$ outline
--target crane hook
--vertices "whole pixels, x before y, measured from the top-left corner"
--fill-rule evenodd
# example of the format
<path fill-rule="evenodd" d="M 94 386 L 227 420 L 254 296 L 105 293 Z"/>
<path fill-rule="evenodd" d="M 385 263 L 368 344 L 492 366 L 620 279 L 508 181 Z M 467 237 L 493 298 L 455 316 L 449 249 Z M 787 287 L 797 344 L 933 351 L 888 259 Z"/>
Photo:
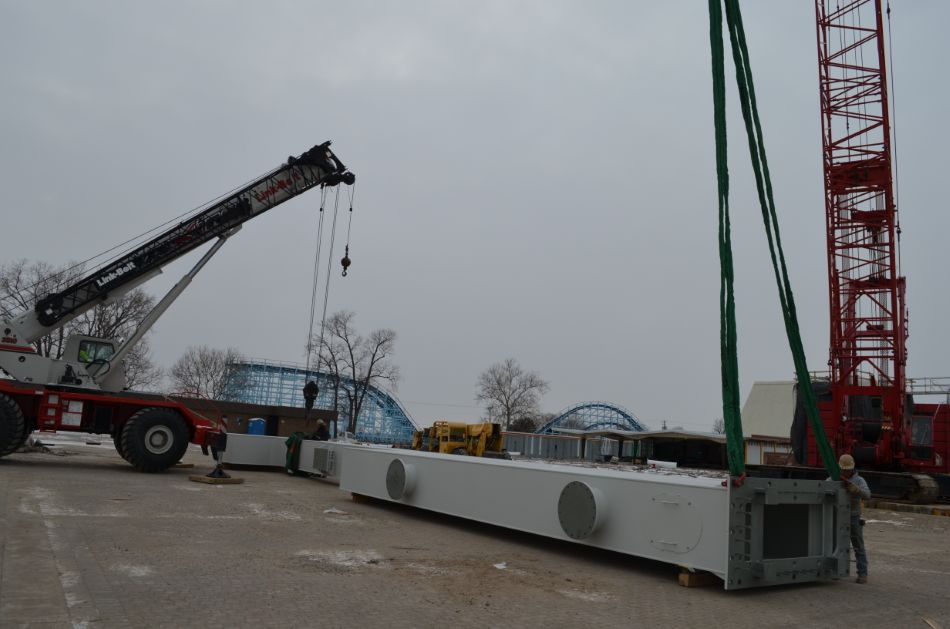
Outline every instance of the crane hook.
<path fill-rule="evenodd" d="M 348 255 L 349 251 L 349 248 L 347 244 L 344 257 L 341 260 L 341 264 L 343 268 L 342 276 L 346 278 L 348 269 L 351 264 L 351 261 Z"/>

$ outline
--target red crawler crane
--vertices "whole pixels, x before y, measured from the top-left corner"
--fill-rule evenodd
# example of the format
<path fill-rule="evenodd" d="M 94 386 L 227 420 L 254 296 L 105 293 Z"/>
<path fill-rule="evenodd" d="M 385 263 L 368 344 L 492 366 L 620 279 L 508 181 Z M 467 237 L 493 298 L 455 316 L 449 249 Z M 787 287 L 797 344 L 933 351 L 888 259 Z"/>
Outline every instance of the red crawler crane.
<path fill-rule="evenodd" d="M 950 413 L 946 405 L 915 405 L 907 391 L 905 374 L 907 327 L 905 280 L 899 273 L 899 225 L 892 174 L 892 143 L 885 61 L 884 18 L 880 0 L 816 0 L 830 305 L 830 383 L 818 400 L 826 432 L 838 453 L 852 453 L 861 467 L 925 474 L 948 472 L 948 429 Z M 809 431 L 807 464 L 821 465 L 813 439 Z M 926 494 L 936 492 L 936 484 L 930 481 Z"/>

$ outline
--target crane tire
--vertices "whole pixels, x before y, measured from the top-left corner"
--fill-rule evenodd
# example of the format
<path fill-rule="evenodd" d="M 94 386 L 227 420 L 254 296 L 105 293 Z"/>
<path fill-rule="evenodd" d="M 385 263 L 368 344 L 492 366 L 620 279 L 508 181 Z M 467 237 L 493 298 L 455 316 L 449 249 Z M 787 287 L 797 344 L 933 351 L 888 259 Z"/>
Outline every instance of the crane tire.
<path fill-rule="evenodd" d="M 26 419 L 20 406 L 14 399 L 4 394 L 0 394 L 0 457 L 11 454 L 20 448 L 25 442 L 28 435 Z"/>
<path fill-rule="evenodd" d="M 186 452 L 189 441 L 189 431 L 184 418 L 174 410 L 157 407 L 149 407 L 138 411 L 130 417 L 122 428 L 120 452 L 137 470 L 148 473 L 160 472 L 176 464 Z"/>
<path fill-rule="evenodd" d="M 114 429 L 112 437 L 116 450 L 122 458 L 128 462 L 131 462 L 128 456 L 124 450 L 122 444 L 122 435 L 123 431 L 122 427 Z"/>

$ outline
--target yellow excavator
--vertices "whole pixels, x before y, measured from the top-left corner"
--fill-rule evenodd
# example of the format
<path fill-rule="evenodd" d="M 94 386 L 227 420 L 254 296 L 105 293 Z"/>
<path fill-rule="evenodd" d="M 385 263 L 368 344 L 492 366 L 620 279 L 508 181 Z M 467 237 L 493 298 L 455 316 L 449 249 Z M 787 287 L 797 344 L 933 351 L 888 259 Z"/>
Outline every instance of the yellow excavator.
<path fill-rule="evenodd" d="M 416 431 L 413 436 L 412 449 L 449 454 L 504 458 L 506 454 L 503 447 L 503 437 L 499 423 L 482 423 L 470 424 L 440 420 L 427 429 Z"/>

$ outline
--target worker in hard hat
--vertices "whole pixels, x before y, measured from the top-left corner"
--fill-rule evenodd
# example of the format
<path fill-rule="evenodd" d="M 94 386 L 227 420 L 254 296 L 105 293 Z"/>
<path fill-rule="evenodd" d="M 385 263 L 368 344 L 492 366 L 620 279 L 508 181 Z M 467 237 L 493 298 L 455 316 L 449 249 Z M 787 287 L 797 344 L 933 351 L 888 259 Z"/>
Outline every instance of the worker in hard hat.
<path fill-rule="evenodd" d="M 838 460 L 841 476 L 841 483 L 848 492 L 851 502 L 850 537 L 851 546 L 854 552 L 857 569 L 857 583 L 867 583 L 868 564 L 866 549 L 863 536 L 863 528 L 864 522 L 861 518 L 862 499 L 870 499 L 871 495 L 867 482 L 858 475 L 853 457 L 848 454 L 842 454 Z"/>

